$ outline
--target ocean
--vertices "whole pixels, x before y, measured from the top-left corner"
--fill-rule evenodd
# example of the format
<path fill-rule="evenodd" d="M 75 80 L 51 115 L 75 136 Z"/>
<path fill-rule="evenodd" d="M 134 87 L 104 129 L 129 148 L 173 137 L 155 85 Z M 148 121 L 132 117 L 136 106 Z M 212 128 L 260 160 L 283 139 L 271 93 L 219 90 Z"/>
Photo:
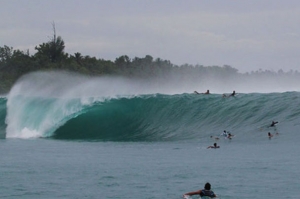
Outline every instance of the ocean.
<path fill-rule="evenodd" d="M 129 199 L 133 198 L 154 199 L 168 198 L 179 199 L 184 193 L 203 189 L 205 183 L 210 182 L 215 193 L 222 199 L 237 198 L 285 198 L 296 199 L 300 198 L 300 149 L 299 140 L 300 91 L 264 92 L 243 92 L 236 90 L 238 94 L 233 97 L 222 97 L 222 93 L 213 93 L 209 95 L 197 95 L 191 91 L 152 87 L 147 89 L 147 84 L 126 79 L 110 77 L 94 78 L 72 74 L 41 72 L 25 76 L 18 81 L 7 95 L 0 97 L 0 198 L 37 198 L 41 199 L 64 198 L 94 198 Z M 234 135 L 231 140 L 221 135 L 224 129 Z M 216 142 L 221 148 L 215 149 L 207 149 Z M 279 121 L 275 127 L 270 127 L 271 121 Z M 269 131 L 274 137 L 268 138 Z"/>

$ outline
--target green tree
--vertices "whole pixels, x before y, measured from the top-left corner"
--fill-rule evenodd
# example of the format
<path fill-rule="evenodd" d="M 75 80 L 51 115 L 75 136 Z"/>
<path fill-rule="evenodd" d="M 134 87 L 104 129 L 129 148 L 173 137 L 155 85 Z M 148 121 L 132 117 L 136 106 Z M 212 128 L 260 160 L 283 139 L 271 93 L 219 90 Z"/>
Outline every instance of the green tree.
<path fill-rule="evenodd" d="M 7 47 L 9 46 L 4 45 L 4 47 L 0 47 L 0 61 L 1 63 L 5 64 L 11 59 L 13 52 L 13 48 L 11 47 Z"/>
<path fill-rule="evenodd" d="M 81 53 L 78 52 L 73 54 L 76 56 L 74 56 L 76 61 L 79 65 L 82 65 L 81 60 L 82 62 L 83 55 L 82 57 Z"/>
<path fill-rule="evenodd" d="M 59 62 L 67 58 L 68 55 L 64 53 L 64 51 L 65 45 L 63 40 L 60 36 L 56 36 L 56 32 L 55 25 L 53 22 L 53 36 L 49 42 L 41 44 L 40 45 L 35 47 L 35 50 L 37 50 L 37 52 L 35 55 L 35 56 L 39 61 L 44 62 L 49 62 L 49 61 L 53 63 Z"/>

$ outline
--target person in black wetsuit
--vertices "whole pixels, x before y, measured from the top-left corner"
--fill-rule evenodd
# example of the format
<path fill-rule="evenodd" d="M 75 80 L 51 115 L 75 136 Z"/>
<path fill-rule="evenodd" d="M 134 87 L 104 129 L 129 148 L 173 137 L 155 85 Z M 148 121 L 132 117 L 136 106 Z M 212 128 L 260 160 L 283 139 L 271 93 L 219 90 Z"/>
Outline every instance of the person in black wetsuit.
<path fill-rule="evenodd" d="M 228 133 L 225 129 L 221 135 L 227 137 L 228 135 Z"/>
<path fill-rule="evenodd" d="M 210 91 L 208 89 L 205 93 L 201 93 L 204 94 L 210 94 Z M 193 92 L 196 94 L 201 94 L 199 92 L 195 91 Z"/>
<path fill-rule="evenodd" d="M 234 90 L 232 93 L 228 95 L 224 94 L 221 96 L 224 98 L 234 96 L 236 95 L 236 92 Z"/>
<path fill-rule="evenodd" d="M 228 96 L 236 96 L 234 95 L 236 94 L 234 90 L 233 93 Z"/>
<path fill-rule="evenodd" d="M 210 91 L 208 90 L 204 93 L 202 94 L 210 94 Z"/>
<path fill-rule="evenodd" d="M 207 149 L 212 148 L 217 149 L 215 148 L 220 148 L 220 146 L 217 146 L 217 143 L 214 143 L 213 146 L 208 146 Z"/>
<path fill-rule="evenodd" d="M 212 198 L 213 198 L 217 197 L 215 193 L 212 190 L 211 192 L 211 187 L 210 183 L 207 182 L 204 187 L 204 190 L 200 190 L 192 192 L 185 193 L 183 196 L 184 198 L 187 194 L 189 196 L 196 195 L 200 195 L 200 197 L 206 196 Z"/>
<path fill-rule="evenodd" d="M 228 133 L 227 137 L 228 139 L 232 139 L 233 136 L 235 136 L 230 133 Z"/>
<path fill-rule="evenodd" d="M 275 127 L 275 125 L 279 122 L 275 121 L 277 122 L 273 121 L 272 122 L 270 126 L 271 127 Z"/>
<path fill-rule="evenodd" d="M 268 137 L 271 138 L 273 137 L 273 133 L 272 135 L 269 131 L 268 133 Z"/>

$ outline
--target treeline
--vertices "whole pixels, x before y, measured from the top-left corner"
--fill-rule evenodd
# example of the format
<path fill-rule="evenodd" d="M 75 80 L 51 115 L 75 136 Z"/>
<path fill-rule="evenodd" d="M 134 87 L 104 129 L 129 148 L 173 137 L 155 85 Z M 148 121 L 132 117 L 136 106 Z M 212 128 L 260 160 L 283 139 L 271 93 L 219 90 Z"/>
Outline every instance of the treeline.
<path fill-rule="evenodd" d="M 238 70 L 228 65 L 222 66 L 213 66 L 191 65 L 187 64 L 179 66 L 173 64 L 169 61 L 158 58 L 154 59 L 151 55 L 147 55 L 143 58 L 136 57 L 132 59 L 126 55 L 120 56 L 113 61 L 100 59 L 86 55 L 85 56 L 78 52 L 73 54 L 69 54 L 64 51 L 65 47 L 65 43 L 61 37 L 56 35 L 54 26 L 53 25 L 54 32 L 53 36 L 50 40 L 35 47 L 36 53 L 32 55 L 29 54 L 29 50 L 23 51 L 6 46 L 0 47 L 0 93 L 7 93 L 18 78 L 27 73 L 35 71 L 48 70 L 63 70 L 75 72 L 91 76 L 114 75 L 136 78 L 152 81 L 152 83 L 161 84 L 167 79 L 171 80 L 190 82 L 198 81 L 198 83 L 209 78 L 214 78 L 222 80 L 235 79 L 242 79 L 246 77 L 249 79 L 258 78 L 267 79 L 276 76 L 288 76 L 299 80 L 300 75 L 298 71 L 290 71 L 286 73 L 281 70 L 277 72 L 269 71 L 262 71 L 262 70 L 244 74 L 238 73 Z"/>

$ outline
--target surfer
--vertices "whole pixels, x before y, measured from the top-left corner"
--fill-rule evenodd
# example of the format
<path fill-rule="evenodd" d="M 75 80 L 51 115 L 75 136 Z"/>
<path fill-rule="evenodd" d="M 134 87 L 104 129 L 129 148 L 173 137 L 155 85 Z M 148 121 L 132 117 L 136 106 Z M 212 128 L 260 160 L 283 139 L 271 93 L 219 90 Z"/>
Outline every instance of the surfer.
<path fill-rule="evenodd" d="M 221 135 L 227 137 L 228 137 L 228 133 L 225 129 Z"/>
<path fill-rule="evenodd" d="M 212 190 L 211 192 L 211 187 L 210 183 L 207 182 L 204 187 L 204 190 L 200 190 L 192 192 L 189 192 L 184 194 L 183 197 L 186 198 L 186 196 L 199 195 L 201 197 L 205 196 L 208 197 L 213 198 L 217 197 L 215 193 Z"/>
<path fill-rule="evenodd" d="M 208 146 L 207 149 L 212 148 L 217 149 L 215 148 L 220 148 L 220 146 L 217 146 L 217 143 L 214 143 L 213 146 Z"/>
<path fill-rule="evenodd" d="M 208 90 L 204 93 L 202 94 L 210 94 L 210 91 Z"/>
<path fill-rule="evenodd" d="M 272 122 L 270 126 L 271 127 L 275 127 L 275 125 L 279 122 L 275 121 L 277 122 L 273 121 Z"/>
<path fill-rule="evenodd" d="M 235 96 L 236 92 L 234 90 L 232 93 L 227 96 L 228 95 L 224 94 L 221 96 L 224 98 L 228 97 Z"/>
<path fill-rule="evenodd" d="M 232 96 L 236 96 L 234 95 L 236 94 L 234 90 L 233 93 L 229 95 L 229 97 Z"/>
<path fill-rule="evenodd" d="M 220 138 L 216 136 L 210 136 L 210 138 L 212 138 L 216 140 L 219 140 Z"/>
<path fill-rule="evenodd" d="M 230 133 L 228 133 L 227 137 L 228 139 L 232 139 L 233 136 L 235 136 Z"/>
<path fill-rule="evenodd" d="M 273 136 L 273 133 L 272 135 L 269 131 L 268 134 L 268 136 L 270 140 Z"/>
<path fill-rule="evenodd" d="M 205 93 L 201 93 L 204 94 L 210 94 L 210 91 L 208 89 Z M 195 91 L 193 92 L 196 94 L 201 94 L 199 92 Z"/>

